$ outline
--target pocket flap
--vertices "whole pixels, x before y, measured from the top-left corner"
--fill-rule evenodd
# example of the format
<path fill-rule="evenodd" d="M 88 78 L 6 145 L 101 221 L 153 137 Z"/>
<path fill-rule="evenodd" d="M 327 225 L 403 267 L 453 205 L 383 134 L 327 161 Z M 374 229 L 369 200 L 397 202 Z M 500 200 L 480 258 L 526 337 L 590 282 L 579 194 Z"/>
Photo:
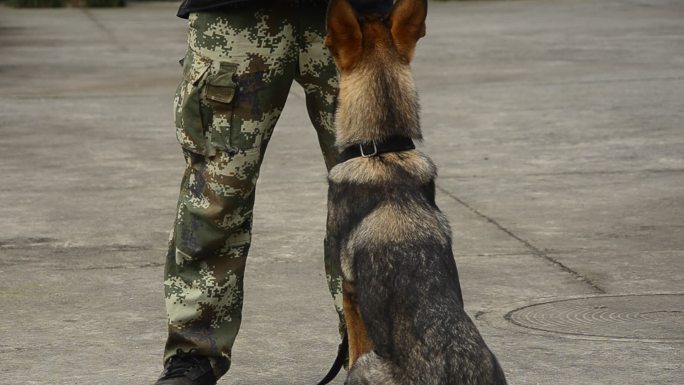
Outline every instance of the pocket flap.
<path fill-rule="evenodd" d="M 237 86 L 234 79 L 237 69 L 237 64 L 226 62 L 220 62 L 218 73 L 207 78 L 206 89 L 206 97 L 211 100 L 223 103 L 231 103 L 233 100 Z"/>
<path fill-rule="evenodd" d="M 222 103 L 232 103 L 235 93 L 235 86 L 217 86 L 210 84 L 205 85 L 206 94 L 206 98 L 210 100 Z"/>

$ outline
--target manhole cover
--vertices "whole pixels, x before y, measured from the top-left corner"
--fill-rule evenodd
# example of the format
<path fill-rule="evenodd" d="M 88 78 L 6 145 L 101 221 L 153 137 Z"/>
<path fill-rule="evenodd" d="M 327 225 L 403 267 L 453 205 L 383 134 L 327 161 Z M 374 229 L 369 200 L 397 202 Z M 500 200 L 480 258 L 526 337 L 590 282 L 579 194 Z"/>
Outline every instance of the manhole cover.
<path fill-rule="evenodd" d="M 515 324 L 527 328 L 563 334 L 616 338 L 643 339 L 684 340 L 684 294 L 656 294 L 648 295 L 601 296 L 561 300 L 531 305 L 514 310 L 506 315 L 506 319 Z"/>

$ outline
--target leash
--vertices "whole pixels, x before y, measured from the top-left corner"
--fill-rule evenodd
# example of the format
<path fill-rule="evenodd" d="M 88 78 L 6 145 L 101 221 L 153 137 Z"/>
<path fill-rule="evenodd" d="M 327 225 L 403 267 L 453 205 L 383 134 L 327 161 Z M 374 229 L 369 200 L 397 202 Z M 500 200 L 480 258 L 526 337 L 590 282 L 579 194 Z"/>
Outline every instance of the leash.
<path fill-rule="evenodd" d="M 408 137 L 395 135 L 387 138 L 382 141 L 372 141 L 350 146 L 340 152 L 338 159 L 339 163 L 358 157 L 368 158 L 376 156 L 384 153 L 406 151 L 416 149 L 412 139 Z"/>
<path fill-rule="evenodd" d="M 337 375 L 340 371 L 344 364 L 344 362 L 347 358 L 348 354 L 348 340 L 346 332 L 342 342 L 338 348 L 338 353 L 336 358 L 332 366 L 329 371 L 321 381 L 316 385 L 325 385 L 331 382 Z"/>

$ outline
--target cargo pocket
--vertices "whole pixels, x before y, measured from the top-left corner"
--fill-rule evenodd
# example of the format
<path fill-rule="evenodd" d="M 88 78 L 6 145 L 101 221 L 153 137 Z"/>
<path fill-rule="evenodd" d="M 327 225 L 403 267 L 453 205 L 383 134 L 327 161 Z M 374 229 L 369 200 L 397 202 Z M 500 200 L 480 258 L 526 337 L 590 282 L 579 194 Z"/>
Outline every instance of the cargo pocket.
<path fill-rule="evenodd" d="M 183 67 L 183 77 L 177 88 L 174 103 L 175 112 L 174 117 L 176 128 L 176 135 L 179 142 L 184 149 L 198 154 L 207 155 L 206 117 L 201 104 L 201 95 L 204 79 L 211 64 L 211 60 L 195 55 L 190 49 L 181 63 Z"/>
<path fill-rule="evenodd" d="M 234 107 L 237 85 L 235 81 L 236 79 L 237 64 L 226 62 L 219 62 L 219 67 L 217 73 L 208 75 L 204 89 L 204 98 L 211 111 L 211 116 L 209 124 L 208 139 L 209 143 L 212 148 L 222 150 L 234 155 L 241 148 L 237 143 L 233 143 L 230 132 L 234 131 L 233 123 Z"/>

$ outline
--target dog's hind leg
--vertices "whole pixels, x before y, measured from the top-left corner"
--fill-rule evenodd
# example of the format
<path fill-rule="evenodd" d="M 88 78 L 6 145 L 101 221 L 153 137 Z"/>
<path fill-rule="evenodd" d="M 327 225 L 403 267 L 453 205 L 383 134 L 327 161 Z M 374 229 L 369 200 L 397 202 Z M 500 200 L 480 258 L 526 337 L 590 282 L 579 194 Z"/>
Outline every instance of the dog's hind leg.
<path fill-rule="evenodd" d="M 347 331 L 349 350 L 349 367 L 352 367 L 357 359 L 363 354 L 372 350 L 372 344 L 367 334 L 365 325 L 361 317 L 358 304 L 356 301 L 355 291 L 352 283 L 345 281 L 343 284 L 343 301 L 344 315 Z"/>
<path fill-rule="evenodd" d="M 344 384 L 347 385 L 401 385 L 395 379 L 391 364 L 385 360 L 381 358 L 371 351 L 361 356 L 350 370 L 347 378 Z"/>

